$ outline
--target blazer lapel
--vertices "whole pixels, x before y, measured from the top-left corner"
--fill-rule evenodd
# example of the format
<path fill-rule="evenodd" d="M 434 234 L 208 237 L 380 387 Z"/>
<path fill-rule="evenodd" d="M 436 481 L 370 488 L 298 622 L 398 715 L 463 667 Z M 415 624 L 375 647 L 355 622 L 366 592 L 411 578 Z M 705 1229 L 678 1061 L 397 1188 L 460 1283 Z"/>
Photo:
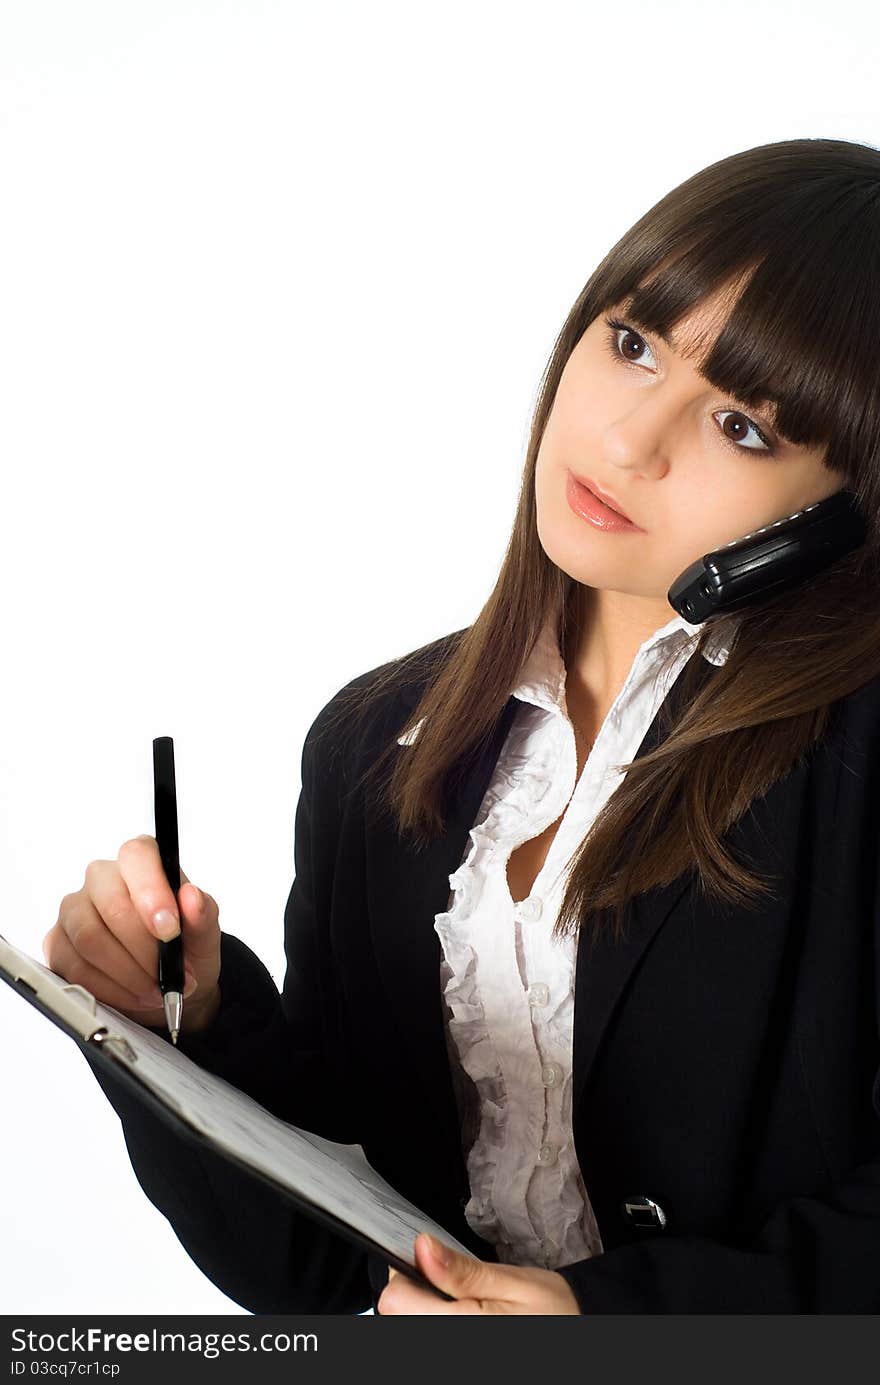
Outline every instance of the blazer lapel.
<path fill-rule="evenodd" d="M 572 1123 L 577 1129 L 579 1105 L 584 1098 L 604 1034 L 623 996 L 628 982 L 649 945 L 691 883 L 690 874 L 684 873 L 667 885 L 656 887 L 635 897 L 627 907 L 623 940 L 611 941 L 609 929 L 593 949 L 589 941 L 590 921 L 583 921 L 577 947 L 573 1025 Z M 661 704 L 634 757 L 638 760 L 661 743 L 659 722 L 662 706 L 671 703 L 674 716 L 679 708 L 682 677 L 687 666 L 685 662 L 667 695 L 666 704 Z M 713 674 L 716 666 L 702 658 L 697 691 Z"/>
<path fill-rule="evenodd" d="M 438 1157 L 447 1170 L 453 1169 L 458 1200 L 470 1192 L 461 1146 L 461 1134 L 446 1044 L 440 969 L 442 950 L 434 925 L 434 916 L 447 908 L 450 891 L 449 875 L 459 866 L 469 834 L 519 703 L 511 696 L 490 739 L 444 798 L 446 830 L 420 851 L 398 837 L 390 815 L 377 812 L 371 800 L 365 804 L 367 902 L 375 956 L 390 1007 L 419 1077 L 419 1105 L 436 1123 L 436 1137 L 440 1142 Z"/>

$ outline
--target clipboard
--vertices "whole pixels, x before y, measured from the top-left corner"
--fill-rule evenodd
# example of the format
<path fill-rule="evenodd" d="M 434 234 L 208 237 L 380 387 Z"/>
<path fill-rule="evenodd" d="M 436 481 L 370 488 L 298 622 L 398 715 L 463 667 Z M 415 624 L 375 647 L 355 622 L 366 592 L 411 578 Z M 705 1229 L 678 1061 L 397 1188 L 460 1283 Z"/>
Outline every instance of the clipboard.
<path fill-rule="evenodd" d="M 188 1142 L 209 1149 L 261 1181 L 327 1229 L 387 1261 L 402 1273 L 446 1299 L 451 1299 L 424 1277 L 415 1264 L 412 1248 L 416 1233 L 424 1230 L 449 1247 L 471 1257 L 472 1252 L 386 1182 L 367 1161 L 361 1145 L 337 1143 L 281 1120 L 244 1092 L 200 1066 L 158 1034 L 99 1001 L 87 988 L 71 983 L 0 935 L 0 978 L 70 1038 L 139 1101 Z"/>

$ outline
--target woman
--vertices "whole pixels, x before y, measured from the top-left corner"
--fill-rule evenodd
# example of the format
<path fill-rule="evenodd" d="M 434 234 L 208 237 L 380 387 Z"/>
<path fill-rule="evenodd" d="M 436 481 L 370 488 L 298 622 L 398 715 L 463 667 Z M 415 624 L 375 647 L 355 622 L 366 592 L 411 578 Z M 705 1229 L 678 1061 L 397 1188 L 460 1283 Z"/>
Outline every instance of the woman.
<path fill-rule="evenodd" d="M 121 1117 L 136 1176 L 203 1271 L 234 1300 L 264 1312 L 517 1313 L 640 1312 L 866 1312 L 880 1308 L 880 1118 L 878 809 L 880 794 L 880 401 L 873 348 L 880 326 L 880 151 L 839 140 L 793 140 L 745 151 L 701 171 L 661 200 L 610 250 L 576 301 L 557 339 L 538 400 L 514 528 L 496 586 L 473 625 L 351 680 L 319 713 L 305 739 L 295 830 L 295 875 L 284 918 L 288 966 L 282 995 L 246 944 L 219 929 L 217 903 L 187 882 L 173 899 L 151 837 L 125 842 L 116 862 L 93 862 L 43 943 L 48 965 L 163 1033 L 162 1009 L 136 1000 L 155 978 L 155 909 L 179 914 L 194 988 L 185 1008 L 181 1048 L 285 1118 L 335 1140 L 358 1142 L 381 1175 L 475 1252 L 442 1266 L 419 1236 L 414 1257 L 437 1294 L 285 1207 L 271 1191 L 176 1140 L 100 1069 L 94 1072 Z M 672 613 L 670 585 L 698 557 L 846 489 L 869 521 L 866 541 L 809 579 L 698 626 Z M 632 519 L 628 527 L 588 495 L 584 482 Z"/>

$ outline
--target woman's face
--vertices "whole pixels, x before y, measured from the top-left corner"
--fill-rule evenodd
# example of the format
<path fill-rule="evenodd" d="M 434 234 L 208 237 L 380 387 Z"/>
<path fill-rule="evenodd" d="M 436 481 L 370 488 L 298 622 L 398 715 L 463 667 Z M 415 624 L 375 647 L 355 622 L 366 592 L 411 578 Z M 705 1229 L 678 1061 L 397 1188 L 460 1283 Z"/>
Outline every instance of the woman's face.
<path fill-rule="evenodd" d="M 584 332 L 564 368 L 536 461 L 536 501 L 539 538 L 550 559 L 571 577 L 587 586 L 658 600 L 658 613 L 673 614 L 665 594 L 682 571 L 705 553 L 827 497 L 843 487 L 843 477 L 822 467 L 824 450 L 786 443 L 774 433 L 772 408 L 751 409 L 716 391 L 683 353 L 698 334 L 707 333 L 699 353 L 709 350 L 730 309 L 730 300 L 717 295 L 706 300 L 672 330 L 677 349 L 629 324 L 624 307 L 616 305 L 598 316 Z M 568 471 L 592 481 L 612 497 L 640 530 L 605 532 L 574 512 L 567 500 Z M 631 331 L 609 329 L 605 318 L 624 320 Z"/>

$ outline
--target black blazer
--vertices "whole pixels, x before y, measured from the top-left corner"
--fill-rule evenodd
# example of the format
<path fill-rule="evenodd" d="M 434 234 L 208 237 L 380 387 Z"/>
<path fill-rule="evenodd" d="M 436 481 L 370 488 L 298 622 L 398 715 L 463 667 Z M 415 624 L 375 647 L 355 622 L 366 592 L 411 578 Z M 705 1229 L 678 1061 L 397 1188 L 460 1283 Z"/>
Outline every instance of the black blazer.
<path fill-rule="evenodd" d="M 589 948 L 585 927 L 577 952 L 573 1050 L 573 1128 L 575 1149 L 603 1239 L 604 1254 L 563 1268 L 584 1313 L 865 1313 L 880 1310 L 880 884 L 877 871 L 880 804 L 880 682 L 878 677 L 835 704 L 830 732 L 727 835 L 733 853 L 763 873 L 778 872 L 777 896 L 751 910 L 701 903 L 693 872 L 637 898 L 629 911 L 626 941 Z M 354 783 L 367 760 L 402 729 L 423 685 L 385 695 L 357 735 L 321 734 L 347 688 L 366 686 L 379 669 L 355 678 L 322 709 L 306 735 L 295 824 L 295 876 L 285 910 L 287 970 L 281 998 L 266 968 L 239 938 L 222 934 L 221 1009 L 209 1033 L 183 1037 L 182 1050 L 254 1096 L 278 1115 L 333 1140 L 361 1143 L 375 1169 L 483 1259 L 497 1260 L 493 1247 L 470 1230 L 462 1215 L 469 1189 L 443 1027 L 439 940 L 433 928 L 518 704 L 511 696 L 490 742 L 448 793 L 446 834 L 421 853 L 398 840 L 392 823 Z M 95 1065 L 91 1068 L 120 1116 L 136 1177 L 196 1263 L 227 1295 L 254 1312 L 357 1313 L 375 1305 L 388 1274 L 385 1262 L 288 1208 L 267 1186 L 176 1137 Z M 431 657 L 442 660 L 462 631 L 431 644 Z M 658 743 L 658 712 L 637 754 Z M 717 667 L 702 659 L 702 679 L 715 677 Z"/>

